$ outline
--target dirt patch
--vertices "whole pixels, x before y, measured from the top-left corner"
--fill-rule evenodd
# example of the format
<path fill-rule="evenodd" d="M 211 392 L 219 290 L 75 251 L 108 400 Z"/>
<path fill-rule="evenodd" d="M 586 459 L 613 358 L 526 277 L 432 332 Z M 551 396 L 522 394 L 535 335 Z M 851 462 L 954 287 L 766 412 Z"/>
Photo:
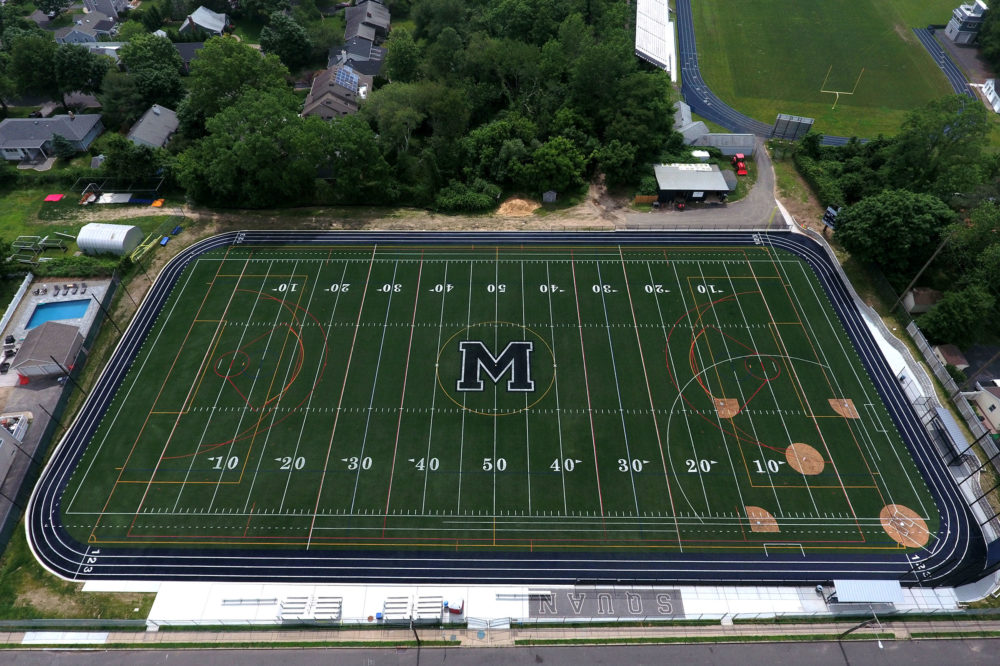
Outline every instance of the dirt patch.
<path fill-rule="evenodd" d="M 912 43 L 916 41 L 915 36 L 912 31 L 902 24 L 895 24 L 893 30 L 905 43 Z"/>
<path fill-rule="evenodd" d="M 760 507 L 748 505 L 744 507 L 748 518 L 751 532 L 776 533 L 780 531 L 777 521 L 770 512 Z"/>
<path fill-rule="evenodd" d="M 851 399 L 832 398 L 828 400 L 831 407 L 836 413 L 845 418 L 855 419 L 861 418 L 855 405 Z"/>
<path fill-rule="evenodd" d="M 925 546 L 929 540 L 929 531 L 925 521 L 913 510 L 903 505 L 891 504 L 884 507 L 880 513 L 880 520 L 883 528 L 890 537 L 898 543 L 906 547 L 916 548 Z"/>
<path fill-rule="evenodd" d="M 740 405 L 738 399 L 732 399 L 714 398 L 713 403 L 720 418 L 730 419 L 736 416 L 740 411 Z"/>
<path fill-rule="evenodd" d="M 787 462 L 791 468 L 804 475 L 817 475 L 821 473 L 825 466 L 825 462 L 822 456 L 818 450 L 810 445 L 803 443 L 794 443 L 787 448 L 785 453 Z"/>
<path fill-rule="evenodd" d="M 531 215 L 541 206 L 538 202 L 530 200 L 513 197 L 503 202 L 496 212 L 496 215 L 503 217 L 522 217 Z"/>

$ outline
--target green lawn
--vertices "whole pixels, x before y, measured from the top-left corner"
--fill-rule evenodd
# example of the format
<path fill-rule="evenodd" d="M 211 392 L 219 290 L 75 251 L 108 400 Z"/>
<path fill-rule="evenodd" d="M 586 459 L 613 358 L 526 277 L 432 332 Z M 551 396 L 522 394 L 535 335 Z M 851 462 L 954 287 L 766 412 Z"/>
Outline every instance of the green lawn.
<path fill-rule="evenodd" d="M 187 546 L 322 548 L 630 549 L 758 550 L 776 539 L 801 543 L 805 549 L 899 549 L 878 521 L 889 497 L 923 517 L 932 534 L 938 527 L 937 510 L 813 273 L 796 257 L 764 247 L 516 248 L 236 246 L 201 256 L 182 276 L 62 495 L 62 523 L 80 542 L 124 547 Z M 857 418 L 839 412 L 833 401 L 853 400 Z M 794 467 L 812 448 L 818 468 Z"/>
<path fill-rule="evenodd" d="M 818 2 L 779 0 L 734 3 L 729 0 L 701 0 L 692 3 L 702 75 L 713 91 L 734 108 L 770 124 L 779 112 L 816 118 L 815 128 L 825 133 L 872 137 L 896 132 L 907 111 L 953 91 L 942 73 L 912 33 L 912 28 L 947 22 L 956 0 L 825 0 Z M 820 92 L 829 71 L 826 90 L 852 91 L 863 67 L 864 73 L 853 96 L 842 95 L 835 111 L 832 107 L 836 96 Z"/>

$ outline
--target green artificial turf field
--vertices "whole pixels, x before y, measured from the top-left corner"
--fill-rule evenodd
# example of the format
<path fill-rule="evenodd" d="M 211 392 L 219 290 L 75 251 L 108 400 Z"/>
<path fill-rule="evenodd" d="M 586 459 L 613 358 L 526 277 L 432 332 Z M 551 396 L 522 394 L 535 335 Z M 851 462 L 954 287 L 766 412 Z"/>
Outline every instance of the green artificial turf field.
<path fill-rule="evenodd" d="M 480 548 L 548 550 L 582 549 L 758 549 L 781 541 L 805 548 L 898 549 L 908 544 L 883 527 L 888 514 L 933 534 L 939 525 L 934 502 L 818 282 L 805 262 L 767 246 L 733 247 L 291 247 L 234 246 L 199 256 L 180 278 L 64 491 L 61 522 L 82 543 L 134 546 Z"/>
<path fill-rule="evenodd" d="M 704 79 L 716 94 L 734 108 L 768 124 L 780 113 L 814 117 L 816 131 L 835 135 L 871 137 L 895 134 L 908 111 L 953 91 L 944 76 L 912 32 L 912 28 L 947 23 L 957 2 L 948 0 L 825 0 L 816 3 L 797 0 L 769 0 L 735 3 L 728 0 L 698 0 L 692 3 L 700 67 Z M 820 89 L 851 91 L 858 85 L 853 95 L 841 95 L 834 110 L 835 95 L 820 93 Z"/>

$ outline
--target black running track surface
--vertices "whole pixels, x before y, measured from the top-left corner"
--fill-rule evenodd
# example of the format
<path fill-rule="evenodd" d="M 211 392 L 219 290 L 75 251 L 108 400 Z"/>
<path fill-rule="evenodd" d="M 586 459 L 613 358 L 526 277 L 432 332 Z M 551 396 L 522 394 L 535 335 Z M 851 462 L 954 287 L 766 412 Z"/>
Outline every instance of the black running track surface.
<path fill-rule="evenodd" d="M 770 138 L 773 126 L 751 118 L 733 109 L 713 93 L 701 76 L 698 60 L 690 0 L 676 0 L 676 15 L 679 46 L 679 60 L 681 64 L 682 96 L 693 112 L 736 133 L 748 133 L 765 138 Z M 822 141 L 823 145 L 844 145 L 849 141 L 848 137 L 824 135 Z"/>
<path fill-rule="evenodd" d="M 819 582 L 835 578 L 899 579 L 904 585 L 955 584 L 978 579 L 984 574 L 985 547 L 980 529 L 968 513 L 956 487 L 865 324 L 850 293 L 822 247 L 804 236 L 787 232 L 767 233 L 724 232 L 484 233 L 383 232 L 378 233 L 267 231 L 225 233 L 199 242 L 181 252 L 163 269 L 37 484 L 27 512 L 27 530 L 30 547 L 47 568 L 68 579 L 193 580 L 372 583 L 468 583 L 573 584 L 583 582 L 660 583 L 672 582 L 789 583 Z M 600 244 L 629 246 L 655 244 L 739 245 L 760 244 L 792 251 L 813 267 L 929 486 L 941 514 L 940 533 L 921 551 L 871 555 L 830 553 L 786 554 L 670 554 L 636 555 L 468 552 L 235 551 L 222 549 L 136 549 L 87 546 L 70 538 L 60 523 L 60 498 L 68 479 L 184 268 L 203 252 L 232 244 L 293 245 L 349 244 L 461 244 L 465 245 Z"/>
<path fill-rule="evenodd" d="M 975 95 L 970 88 L 968 80 L 964 74 L 950 58 L 935 38 L 933 30 L 924 28 L 914 28 L 913 31 L 922 44 L 941 69 L 953 88 L 956 94 L 965 95 L 976 100 Z"/>

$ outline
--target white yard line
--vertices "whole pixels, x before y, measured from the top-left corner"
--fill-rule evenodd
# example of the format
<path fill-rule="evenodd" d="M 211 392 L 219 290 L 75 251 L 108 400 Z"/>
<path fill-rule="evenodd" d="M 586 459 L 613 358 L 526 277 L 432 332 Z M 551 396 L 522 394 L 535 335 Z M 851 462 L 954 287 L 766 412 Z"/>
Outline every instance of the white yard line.
<path fill-rule="evenodd" d="M 545 261 L 550 323 L 549 329 L 553 359 L 553 370 L 554 376 L 553 381 L 555 393 L 559 456 L 560 462 L 565 460 L 563 445 L 563 434 L 561 422 L 561 412 L 558 379 L 558 364 L 556 360 L 556 345 L 554 333 L 555 329 L 552 305 L 552 281 L 550 275 L 549 261 Z M 560 470 L 562 485 L 562 491 L 564 507 L 563 512 L 568 514 L 568 505 L 566 493 L 566 481 L 564 464 L 560 463 Z"/>
<path fill-rule="evenodd" d="M 363 464 L 368 435 L 370 429 L 371 419 L 381 363 L 385 337 L 388 330 L 388 323 L 394 291 L 390 289 L 388 293 L 388 297 L 379 348 L 377 356 L 372 388 L 368 408 L 361 448 L 358 458 L 359 462 L 353 491 L 350 509 L 353 513 L 356 501 L 356 496 L 361 474 L 363 470 Z M 393 273 L 390 284 L 395 285 L 395 283 L 399 263 L 397 259 L 394 263 Z"/>
<path fill-rule="evenodd" d="M 461 512 L 461 503 L 462 481 L 464 477 L 464 467 L 463 469 L 464 455 L 466 410 L 467 392 L 462 392 L 462 405 L 460 447 L 459 474 L 457 496 L 457 510 Z M 469 269 L 468 297 L 467 310 L 466 329 L 471 325 L 471 312 L 472 292 L 474 261 L 466 261 Z"/>
<path fill-rule="evenodd" d="M 600 269 L 600 261 L 596 261 L 595 265 L 597 270 L 600 293 L 605 321 L 605 329 L 607 335 L 614 379 L 619 407 L 623 434 L 623 442 L 625 447 L 628 463 L 628 469 L 637 516 L 640 512 L 634 476 L 635 472 L 632 462 L 633 459 L 630 450 L 628 430 L 625 419 L 624 406 L 620 390 L 620 383 L 611 331 L 610 321 L 608 317 L 604 288 L 605 284 Z"/>
<path fill-rule="evenodd" d="M 436 402 L 436 396 L 438 392 L 437 375 L 438 368 L 436 363 L 431 389 L 432 400 L 426 450 L 424 458 L 424 475 L 421 506 L 422 513 L 426 508 L 426 495 L 430 471 L 430 464 Z M 449 265 L 446 263 L 442 281 L 441 300 L 435 353 L 439 353 L 441 346 L 443 316 L 448 285 L 447 278 Z"/>
<path fill-rule="evenodd" d="M 218 495 L 219 490 L 226 471 L 228 471 L 228 461 L 232 456 L 243 419 L 247 411 L 241 411 L 238 423 L 223 459 L 218 479 L 208 508 L 211 509 Z M 291 289 L 287 288 L 282 292 L 282 297 L 273 322 L 272 328 L 267 337 L 267 341 L 264 346 L 265 354 L 270 350 L 271 342 L 274 336 L 274 332 L 278 327 L 279 323 L 279 319 L 285 307 L 288 294 L 292 293 Z M 259 375 L 256 373 L 254 379 L 248 392 L 246 398 L 249 403 L 256 385 Z M 296 260 L 289 274 L 288 282 L 290 282 L 294 275 L 300 261 Z M 268 397 L 267 392 L 270 387 L 267 387 L 260 409 L 262 412 Z M 285 332 L 285 339 L 286 343 L 290 332 Z M 276 365 L 272 380 L 277 373 L 278 369 Z"/>
<path fill-rule="evenodd" d="M 204 439 L 211 424 L 217 407 L 226 386 L 225 379 L 220 384 L 208 418 L 190 457 L 188 467 L 174 503 L 173 510 L 176 511 L 182 495 L 198 457 L 198 453 L 204 443 Z M 271 259 L 260 288 L 262 291 L 270 274 L 274 261 Z M 253 303 L 248 319 L 252 319 L 253 314 L 260 300 L 261 293 L 259 292 Z M 243 326 L 236 349 L 240 348 L 249 328 Z M 238 282 L 234 293 L 239 287 Z"/>

